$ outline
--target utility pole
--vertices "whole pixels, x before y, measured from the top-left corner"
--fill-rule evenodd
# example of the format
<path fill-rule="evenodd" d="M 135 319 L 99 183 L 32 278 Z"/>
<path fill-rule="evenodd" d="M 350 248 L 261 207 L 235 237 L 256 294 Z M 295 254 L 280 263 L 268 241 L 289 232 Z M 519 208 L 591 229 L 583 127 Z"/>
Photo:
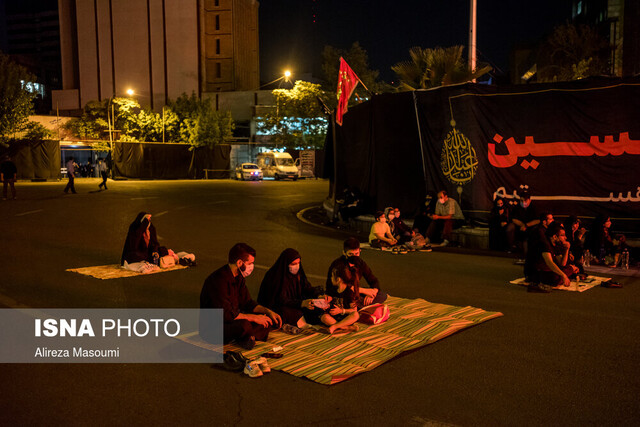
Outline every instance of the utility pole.
<path fill-rule="evenodd" d="M 476 70 L 476 42 L 477 20 L 477 0 L 470 0 L 470 12 L 469 35 L 469 63 L 470 71 L 472 72 Z"/>

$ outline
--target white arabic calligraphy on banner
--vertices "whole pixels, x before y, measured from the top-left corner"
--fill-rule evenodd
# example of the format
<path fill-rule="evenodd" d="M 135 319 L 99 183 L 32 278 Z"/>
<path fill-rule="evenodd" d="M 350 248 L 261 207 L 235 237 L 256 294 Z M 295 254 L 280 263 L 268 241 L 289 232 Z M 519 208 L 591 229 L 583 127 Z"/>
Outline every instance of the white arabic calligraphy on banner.
<path fill-rule="evenodd" d="M 531 199 L 538 200 L 556 200 L 579 201 L 608 202 L 640 202 L 640 185 L 638 187 L 634 198 L 631 191 L 627 192 L 626 197 L 621 191 L 616 197 L 612 191 L 608 197 L 595 197 L 573 196 L 566 196 L 562 195 L 554 196 L 531 196 Z M 507 194 L 505 187 L 499 187 L 493 194 L 493 199 L 499 198 L 508 199 L 520 199 L 520 197 L 515 189 L 512 194 Z"/>

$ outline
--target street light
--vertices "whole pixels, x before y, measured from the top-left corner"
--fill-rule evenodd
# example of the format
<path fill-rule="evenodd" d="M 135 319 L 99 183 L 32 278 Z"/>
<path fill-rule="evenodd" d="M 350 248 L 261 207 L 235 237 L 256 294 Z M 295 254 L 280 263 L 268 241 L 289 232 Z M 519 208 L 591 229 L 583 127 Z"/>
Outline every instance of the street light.
<path fill-rule="evenodd" d="M 290 79 L 292 75 L 292 72 L 289 70 L 285 70 L 282 76 L 272 81 L 261 86 L 259 87 L 261 88 L 275 83 L 279 81 L 281 82 L 283 80 L 287 82 L 290 82 Z"/>

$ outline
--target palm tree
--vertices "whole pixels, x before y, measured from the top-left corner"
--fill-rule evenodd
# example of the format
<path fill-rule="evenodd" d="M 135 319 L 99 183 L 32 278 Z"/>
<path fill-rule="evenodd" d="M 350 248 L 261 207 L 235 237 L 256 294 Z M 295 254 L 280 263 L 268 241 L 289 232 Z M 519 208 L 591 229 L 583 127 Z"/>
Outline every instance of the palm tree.
<path fill-rule="evenodd" d="M 400 80 L 399 91 L 408 91 L 467 82 L 475 79 L 493 70 L 489 65 L 482 65 L 472 72 L 462 58 L 463 46 L 458 45 L 446 48 L 425 49 L 418 47 L 414 47 L 409 50 L 411 61 L 400 62 L 391 67 Z"/>

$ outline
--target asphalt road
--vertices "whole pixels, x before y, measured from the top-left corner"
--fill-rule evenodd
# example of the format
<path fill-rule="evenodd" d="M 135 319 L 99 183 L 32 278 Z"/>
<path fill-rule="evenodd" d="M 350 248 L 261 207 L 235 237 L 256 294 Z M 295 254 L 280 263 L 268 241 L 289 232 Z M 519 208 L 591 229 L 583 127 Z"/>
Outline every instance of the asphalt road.
<path fill-rule="evenodd" d="M 371 371 L 334 386 L 324 386 L 277 371 L 256 379 L 205 364 L 6 364 L 0 366 L 0 421 L 2 425 L 170 424 L 247 425 L 637 425 L 640 421 L 640 340 L 640 280 L 620 277 L 624 289 L 595 288 L 583 293 L 556 291 L 550 294 L 531 294 L 507 281 L 522 275 L 509 258 L 440 251 L 396 255 L 366 250 L 362 255 L 391 295 L 462 306 L 471 305 L 505 315 L 394 359 Z M 256 269 L 247 284 L 255 297 L 264 273 L 284 248 L 295 247 L 302 255 L 302 263 L 313 284 L 320 285 L 330 262 L 340 254 L 344 234 L 299 222 L 295 214 L 303 208 L 319 204 L 327 194 L 328 182 L 315 180 L 292 182 L 178 181 L 112 181 L 108 191 L 97 192 L 98 179 L 77 180 L 78 195 L 62 195 L 63 183 L 18 183 L 18 200 L 0 203 L 1 244 L 4 254 L 0 259 L 0 307 L 65 308 L 107 308 L 196 307 L 204 278 L 225 262 L 229 246 L 243 240 L 257 249 Z M 198 267 L 164 274 L 104 281 L 64 271 L 68 268 L 118 263 L 128 225 L 141 209 L 152 213 L 161 244 L 198 255 Z"/>

